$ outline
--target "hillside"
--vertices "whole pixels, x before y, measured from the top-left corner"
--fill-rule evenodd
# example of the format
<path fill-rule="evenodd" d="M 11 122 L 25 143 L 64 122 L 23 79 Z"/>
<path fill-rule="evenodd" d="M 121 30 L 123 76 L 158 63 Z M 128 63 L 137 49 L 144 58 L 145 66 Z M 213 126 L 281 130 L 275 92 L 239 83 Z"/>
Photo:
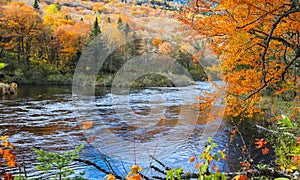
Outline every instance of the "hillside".
<path fill-rule="evenodd" d="M 201 60 L 205 60 L 205 53 L 210 51 L 205 50 L 204 44 L 200 37 L 185 25 L 178 21 L 176 17 L 177 13 L 182 10 L 183 6 L 179 3 L 171 2 L 153 1 L 147 2 L 136 1 L 120 2 L 115 0 L 111 1 L 94 2 L 94 1 L 41 0 L 34 2 L 36 1 L 15 2 L 7 3 L 6 1 L 2 2 L 1 25 L 1 50 L 0 59 L 8 65 L 1 74 L 1 81 L 31 84 L 70 84 L 72 80 L 72 76 L 77 63 L 86 47 L 96 36 L 100 35 L 107 49 L 112 50 L 111 48 L 117 46 L 123 46 L 122 42 L 130 42 L 132 47 L 128 48 L 119 49 L 119 54 L 113 55 L 114 59 L 110 59 L 106 68 L 100 73 L 97 84 L 103 86 L 110 86 L 114 75 L 122 65 L 135 56 L 145 53 L 159 53 L 174 58 L 184 66 L 191 74 L 194 80 L 202 80 L 207 77 L 200 63 Z M 159 83 L 154 86 L 166 85 L 170 87 L 170 83 Z M 137 39 L 144 39 L 148 39 L 148 45 L 146 41 L 134 41 Z M 137 82 L 136 86 L 144 86 L 144 82 L 140 85 Z M 124 52 L 124 49 L 130 50 L 130 52 Z M 155 79 L 158 77 L 150 77 L 150 79 Z M 21 38 L 22 42 L 18 43 Z"/>

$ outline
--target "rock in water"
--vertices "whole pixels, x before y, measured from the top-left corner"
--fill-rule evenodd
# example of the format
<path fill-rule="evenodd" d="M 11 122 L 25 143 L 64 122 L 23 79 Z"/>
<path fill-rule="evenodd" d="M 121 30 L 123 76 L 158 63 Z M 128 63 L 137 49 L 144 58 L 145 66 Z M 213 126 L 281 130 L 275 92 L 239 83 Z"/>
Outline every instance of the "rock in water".
<path fill-rule="evenodd" d="M 9 95 L 13 95 L 17 93 L 17 84 L 15 83 L 8 84 L 4 83 L 0 83 L 0 96 Z"/>

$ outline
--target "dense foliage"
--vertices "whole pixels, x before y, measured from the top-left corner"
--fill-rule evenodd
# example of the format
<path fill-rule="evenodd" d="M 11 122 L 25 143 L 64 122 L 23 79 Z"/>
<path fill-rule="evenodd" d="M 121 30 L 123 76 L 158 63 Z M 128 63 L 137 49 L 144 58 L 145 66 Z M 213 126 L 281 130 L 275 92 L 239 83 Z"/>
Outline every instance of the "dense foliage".
<path fill-rule="evenodd" d="M 142 33 L 145 32 L 164 33 L 163 30 L 147 27 L 148 25 L 141 25 L 137 22 L 145 23 L 148 20 L 143 18 L 145 15 L 156 18 L 166 16 L 170 17 L 171 9 L 167 10 L 170 2 L 166 3 L 158 8 L 154 8 L 158 2 L 152 1 L 152 7 L 130 3 L 124 6 L 130 9 L 132 14 L 126 14 L 122 8 L 122 2 L 112 1 L 110 3 L 98 2 L 80 2 L 81 9 L 75 8 L 66 2 L 49 3 L 41 1 L 34 1 L 34 4 L 28 5 L 23 2 L 3 2 L 1 7 L 0 20 L 0 59 L 9 65 L 2 73 L 2 81 L 11 82 L 37 84 L 71 84 L 72 78 L 76 64 L 89 43 L 96 37 L 101 38 L 108 51 L 113 47 L 120 46 L 106 61 L 99 75 L 99 85 L 104 86 L 109 86 L 114 75 L 129 59 L 143 53 L 147 48 L 144 42 L 133 40 L 145 37 Z M 178 48 L 174 49 L 170 43 L 161 43 L 153 45 L 157 50 L 156 52 L 169 55 L 171 49 L 177 51 L 176 59 L 190 71 L 195 80 L 205 79 L 205 74 L 201 66 L 195 62 L 191 54 L 182 50 L 182 44 L 177 44 Z M 138 86 L 144 86 L 150 83 L 142 81 L 134 84 Z M 161 80 L 161 82 L 152 85 L 165 85 L 170 86 L 171 84 Z M 124 37 L 131 43 L 119 44 Z M 163 10 L 165 15 L 159 13 Z"/>
<path fill-rule="evenodd" d="M 220 69 L 224 75 L 224 79 L 226 83 L 226 101 L 228 114 L 236 116 L 242 113 L 247 116 L 252 116 L 258 112 L 262 112 L 258 105 L 261 96 L 266 93 L 271 94 L 289 94 L 290 99 L 299 99 L 299 71 L 300 43 L 299 34 L 300 24 L 298 20 L 300 16 L 299 1 L 295 0 L 280 0 L 276 1 L 268 0 L 249 0 L 245 1 L 235 0 L 214 1 L 206 0 L 194 0 L 186 10 L 180 14 L 179 18 L 200 33 L 211 40 L 211 47 L 220 59 L 221 68 Z"/>

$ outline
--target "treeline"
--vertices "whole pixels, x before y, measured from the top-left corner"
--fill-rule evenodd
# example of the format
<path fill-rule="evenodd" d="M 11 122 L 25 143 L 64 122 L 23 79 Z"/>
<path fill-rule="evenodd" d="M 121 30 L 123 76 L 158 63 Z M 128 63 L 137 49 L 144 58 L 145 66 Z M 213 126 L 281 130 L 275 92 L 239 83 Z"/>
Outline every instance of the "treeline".
<path fill-rule="evenodd" d="M 105 20 L 101 15 L 101 11 L 94 11 L 93 24 L 87 21 L 82 18 L 78 19 L 74 18 L 72 13 L 66 10 L 58 3 L 47 5 L 41 5 L 37 0 L 31 5 L 27 5 L 22 2 L 11 2 L 1 6 L 0 19 L 0 61 L 6 63 L 7 67 L 0 73 L 0 80 L 6 82 L 14 82 L 32 84 L 70 84 L 77 63 L 88 44 L 96 37 L 101 36 L 105 47 L 109 48 L 114 46 L 119 43 L 121 38 L 124 37 L 130 42 L 120 46 L 105 62 L 99 74 L 99 85 L 106 86 L 111 85 L 114 74 L 131 58 L 143 53 L 145 46 L 144 42 L 134 40 L 139 38 L 136 32 L 132 30 L 128 22 L 123 22 L 121 17 L 113 23 L 109 16 Z M 192 55 L 168 43 L 158 39 L 153 39 L 151 46 L 153 47 L 155 52 L 170 55 L 175 58 L 185 67 L 191 72 L 195 80 L 199 80 L 205 78 L 205 74 L 202 68 Z M 168 54 L 169 51 L 177 53 Z M 170 84 L 164 84 L 169 86 Z"/>
<path fill-rule="evenodd" d="M 32 6 L 27 5 L 22 2 L 11 2 L 1 7 L 0 18 L 0 54 L 1 60 L 9 65 L 5 68 L 6 75 L 9 75 L 4 80 L 11 81 L 16 81 L 22 83 L 31 83 L 41 81 L 41 77 L 47 81 L 53 81 L 64 79 L 64 75 L 71 73 L 75 66 L 77 61 L 92 35 L 91 25 L 82 21 L 75 22 L 68 13 L 61 11 L 61 8 L 59 4 L 53 4 L 44 9 L 40 8 L 39 4 L 36 0 Z"/>

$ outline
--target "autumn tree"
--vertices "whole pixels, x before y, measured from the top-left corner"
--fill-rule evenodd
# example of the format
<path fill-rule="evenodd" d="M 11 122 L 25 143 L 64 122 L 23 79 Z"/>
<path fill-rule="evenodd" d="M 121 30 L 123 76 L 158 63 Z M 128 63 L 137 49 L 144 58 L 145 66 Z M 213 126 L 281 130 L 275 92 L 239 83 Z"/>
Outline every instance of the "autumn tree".
<path fill-rule="evenodd" d="M 299 87 L 300 30 L 300 2 L 297 0 L 260 0 L 256 1 L 252 0 L 247 1 L 231 0 L 218 1 L 208 0 L 196 0 L 190 8 L 180 14 L 179 19 L 193 28 L 203 35 L 211 39 L 211 47 L 219 58 L 225 81 L 227 94 L 226 98 L 227 108 L 226 112 L 234 116 L 242 114 L 249 116 L 262 111 L 258 108 L 257 104 L 262 94 L 268 92 L 277 93 L 281 93 L 288 89 L 292 91 L 292 96 L 295 96 L 296 91 Z"/>
<path fill-rule="evenodd" d="M 35 49 L 38 48 L 38 39 L 44 27 L 43 26 L 42 20 L 39 14 L 31 7 L 26 5 L 22 2 L 10 2 L 7 6 L 3 6 L 0 15 L 0 22 L 1 40 L 0 45 L 2 49 L 13 52 L 17 53 L 17 56 L 19 61 L 24 57 L 28 63 L 30 57 L 33 55 Z"/>
<path fill-rule="evenodd" d="M 66 24 L 60 26 L 54 30 L 52 34 L 51 47 L 54 51 L 53 52 L 55 56 L 53 59 L 56 64 L 59 65 L 65 65 L 70 62 L 74 62 L 74 64 L 68 64 L 68 66 L 73 66 L 79 58 L 78 56 L 79 56 L 85 47 L 88 41 L 86 35 L 87 35 L 90 28 L 90 26 L 89 26 L 83 22 L 78 22 L 74 25 L 70 25 Z"/>

